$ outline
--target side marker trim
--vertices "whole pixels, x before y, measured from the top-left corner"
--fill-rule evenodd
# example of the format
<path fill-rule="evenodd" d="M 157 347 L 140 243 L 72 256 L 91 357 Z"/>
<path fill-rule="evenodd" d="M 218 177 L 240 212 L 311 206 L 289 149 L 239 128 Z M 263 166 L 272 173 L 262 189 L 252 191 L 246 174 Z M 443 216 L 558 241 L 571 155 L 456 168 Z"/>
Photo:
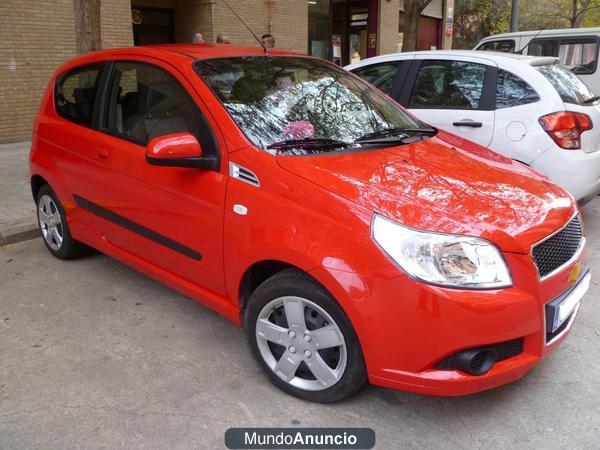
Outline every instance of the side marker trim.
<path fill-rule="evenodd" d="M 114 223 L 124 228 L 172 250 L 198 261 L 202 259 L 202 255 L 198 252 L 188 247 L 146 227 L 130 220 L 116 213 L 94 203 L 77 195 L 73 195 L 75 201 L 78 206 L 104 219 Z"/>

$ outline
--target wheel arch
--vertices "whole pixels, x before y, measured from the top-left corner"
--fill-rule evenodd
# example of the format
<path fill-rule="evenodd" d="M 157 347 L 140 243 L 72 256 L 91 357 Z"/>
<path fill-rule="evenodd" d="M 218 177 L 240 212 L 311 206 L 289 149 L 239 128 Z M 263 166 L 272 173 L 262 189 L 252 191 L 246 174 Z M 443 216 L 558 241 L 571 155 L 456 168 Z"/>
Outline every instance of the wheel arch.
<path fill-rule="evenodd" d="M 312 279 L 328 292 L 338 305 L 344 310 L 342 303 L 334 294 L 334 293 L 320 277 L 316 276 L 313 270 L 308 270 L 286 261 L 275 259 L 264 259 L 253 263 L 245 270 L 240 280 L 238 287 L 238 302 L 242 315 L 252 293 L 264 282 L 278 273 L 287 269 L 294 269 L 306 275 Z"/>
<path fill-rule="evenodd" d="M 288 262 L 274 259 L 266 259 L 255 262 L 246 269 L 241 278 L 238 287 L 238 303 L 242 314 L 252 293 L 265 281 L 281 271 L 292 268 L 305 273 L 309 273 Z"/>
<path fill-rule="evenodd" d="M 30 183 L 33 197 L 34 201 L 36 201 L 39 190 L 45 185 L 50 185 L 50 184 L 45 178 L 38 174 L 33 174 L 35 175 L 31 176 Z"/>

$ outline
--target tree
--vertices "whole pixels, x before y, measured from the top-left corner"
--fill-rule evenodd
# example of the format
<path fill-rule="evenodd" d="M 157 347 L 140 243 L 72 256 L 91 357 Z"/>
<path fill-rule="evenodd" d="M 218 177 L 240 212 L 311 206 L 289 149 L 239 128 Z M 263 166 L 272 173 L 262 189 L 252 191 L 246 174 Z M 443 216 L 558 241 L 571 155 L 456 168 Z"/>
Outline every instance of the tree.
<path fill-rule="evenodd" d="M 74 4 L 75 32 L 75 36 L 77 53 L 80 54 L 102 49 L 101 38 L 101 11 L 100 6 L 101 0 L 73 0 Z"/>
<path fill-rule="evenodd" d="M 587 12 L 594 9 L 600 8 L 600 4 L 598 1 L 588 0 L 571 0 L 570 16 L 566 17 L 569 22 L 571 28 L 576 28 L 581 27 L 584 19 Z"/>
<path fill-rule="evenodd" d="M 521 16 L 520 27 L 524 30 L 530 30 L 556 28 L 564 28 L 568 27 L 575 28 L 585 25 L 590 26 L 598 26 L 598 20 L 595 14 L 600 8 L 600 0 L 529 0 L 521 3 Z M 587 16 L 596 17 L 596 21 L 589 22 L 586 18 Z"/>
<path fill-rule="evenodd" d="M 594 9 L 590 9 L 584 16 L 583 22 L 582 25 L 584 27 L 596 27 L 600 26 L 600 8 L 596 8 Z"/>
<path fill-rule="evenodd" d="M 481 39 L 490 35 L 508 31 L 510 20 L 510 0 L 457 0 L 455 3 L 455 23 L 453 41 L 453 47 L 460 49 L 472 49 Z"/>
<path fill-rule="evenodd" d="M 404 0 L 404 32 L 402 50 L 403 52 L 407 52 L 416 50 L 418 35 L 418 29 L 419 19 L 424 9 L 432 0 Z"/>
<path fill-rule="evenodd" d="M 519 29 L 523 31 L 586 26 L 600 26 L 600 0 L 521 0 L 519 15 Z M 455 27 L 453 41 L 453 48 L 473 48 L 483 37 L 509 31 L 511 0 L 455 0 Z"/>

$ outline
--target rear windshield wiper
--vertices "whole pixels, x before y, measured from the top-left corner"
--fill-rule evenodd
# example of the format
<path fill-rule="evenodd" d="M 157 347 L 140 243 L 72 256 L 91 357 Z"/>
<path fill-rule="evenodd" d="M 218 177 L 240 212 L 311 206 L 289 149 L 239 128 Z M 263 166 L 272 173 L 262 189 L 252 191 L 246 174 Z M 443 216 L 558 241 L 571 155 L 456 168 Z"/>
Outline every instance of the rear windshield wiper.
<path fill-rule="evenodd" d="M 275 142 L 268 145 L 266 149 L 279 149 L 296 147 L 296 148 L 319 147 L 347 147 L 352 145 L 352 143 L 329 138 L 311 137 L 312 138 L 295 139 L 291 139 Z"/>
<path fill-rule="evenodd" d="M 398 140 L 402 140 L 410 137 L 415 134 L 425 136 L 432 136 L 437 134 L 437 129 L 430 127 L 411 128 L 399 127 L 394 127 L 365 134 L 356 140 L 356 143 L 362 143 L 381 139 L 382 138 L 387 138 L 391 140 L 392 136 Z"/>
<path fill-rule="evenodd" d="M 595 102 L 595 101 L 600 100 L 600 96 L 594 96 L 582 101 L 582 103 L 587 104 Z"/>

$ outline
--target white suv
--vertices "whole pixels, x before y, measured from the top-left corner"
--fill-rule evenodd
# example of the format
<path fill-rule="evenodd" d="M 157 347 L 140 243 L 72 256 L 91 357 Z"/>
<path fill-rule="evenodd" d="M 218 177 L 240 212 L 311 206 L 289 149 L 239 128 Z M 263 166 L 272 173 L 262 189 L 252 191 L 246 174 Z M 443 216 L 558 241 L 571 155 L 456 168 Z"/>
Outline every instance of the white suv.
<path fill-rule="evenodd" d="M 574 74 L 558 64 L 554 57 L 531 57 L 514 54 L 474 51 L 427 51 L 386 55 L 369 59 L 347 66 L 346 69 L 364 78 L 387 93 L 425 122 L 480 144 L 532 167 L 567 189 L 582 205 L 600 194 L 600 102 Z"/>
<path fill-rule="evenodd" d="M 570 70 L 586 83 L 595 94 L 600 94 L 600 70 L 598 70 L 598 58 L 600 47 L 600 28 L 567 28 L 569 29 L 524 31 L 494 35 L 482 39 L 475 50 L 513 52 L 536 56 L 553 56 L 559 58 L 560 63 Z"/>

